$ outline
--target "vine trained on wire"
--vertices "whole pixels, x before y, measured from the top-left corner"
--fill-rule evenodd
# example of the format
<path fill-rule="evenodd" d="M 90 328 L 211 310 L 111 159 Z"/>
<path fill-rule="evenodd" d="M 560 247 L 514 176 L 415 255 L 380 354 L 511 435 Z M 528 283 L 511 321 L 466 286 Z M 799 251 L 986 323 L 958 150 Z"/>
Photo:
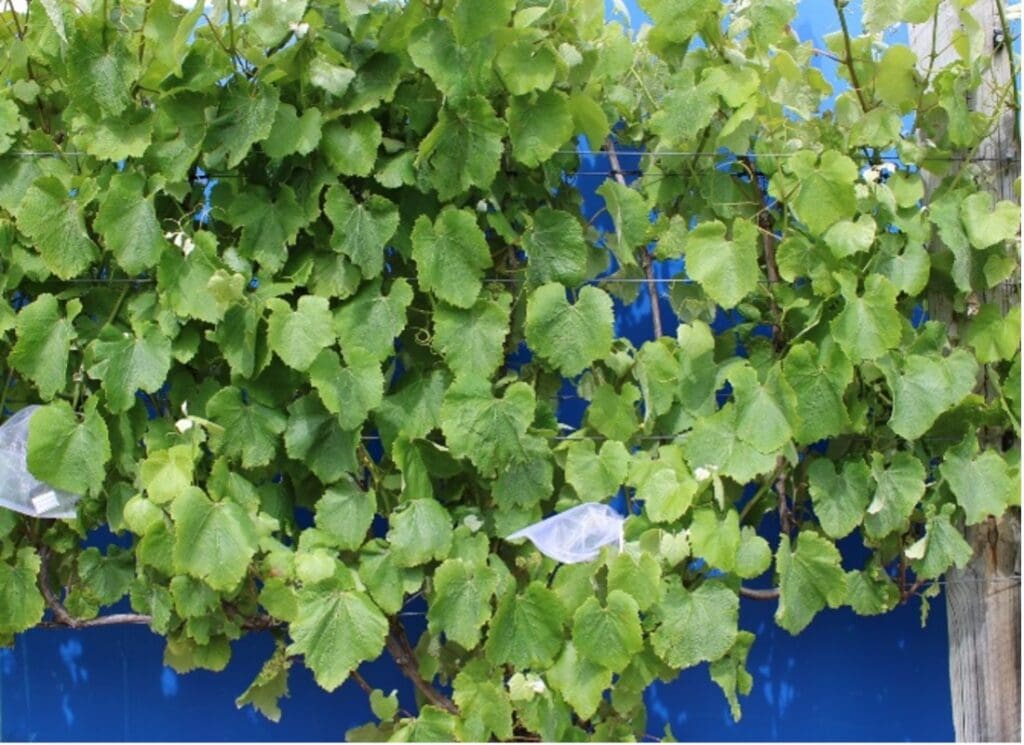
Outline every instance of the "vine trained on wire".
<path fill-rule="evenodd" d="M 328 691 L 353 678 L 368 692 L 375 717 L 352 738 L 624 740 L 644 734 L 644 689 L 703 662 L 739 718 L 753 633 L 740 627 L 740 596 L 777 600 L 776 623 L 796 635 L 828 607 L 878 615 L 917 597 L 925 610 L 942 574 L 972 557 L 960 530 L 1019 507 L 1020 309 L 987 301 L 986 292 L 1019 276 L 1019 207 L 992 199 L 976 151 L 999 117 L 968 110 L 967 95 L 990 81 L 991 54 L 967 11 L 947 63 L 880 40 L 886 24 L 929 22 L 938 2 L 864 0 L 864 34 L 851 35 L 844 0 L 836 0 L 837 30 L 819 50 L 792 31 L 796 1 L 640 0 L 654 24 L 636 36 L 605 18 L 603 0 L 410 0 L 406 2 L 222 0 L 188 9 L 168 0 L 32 0 L 24 13 L 5 0 L 0 35 L 0 371 L 3 418 L 34 402 L 26 463 L 39 480 L 82 496 L 74 520 L 43 521 L 0 509 L 0 644 L 35 626 L 141 622 L 166 639 L 165 662 L 180 671 L 223 669 L 242 634 L 273 634 L 276 650 L 240 701 L 277 720 L 291 668 L 304 664 Z M 503 537 L 554 512 L 620 495 L 628 509 L 623 542 L 588 563 L 564 565 Z M 652 338 L 638 347 L 616 334 L 615 313 L 646 291 L 669 302 L 652 304 Z M 571 174 L 609 164 L 599 192 L 613 231 L 586 222 Z M 384 694 L 360 669 L 388 654 L 416 689 L 416 702 Z M 566 384 L 589 404 L 575 431 L 559 420 Z M 425 603 L 426 630 L 410 635 L 402 609 Z M 82 548 L 101 526 L 120 536 L 119 546 Z M 869 558 L 844 559 L 836 542 L 853 534 Z M 657 263 L 677 259 L 679 283 L 655 282 Z M 833 63 L 848 84 L 833 91 L 820 65 Z M 937 298 L 953 310 L 950 324 L 927 316 Z M 628 178 L 618 152 L 643 153 Z M 1004 107 L 1017 107 L 1013 87 L 998 92 Z"/>

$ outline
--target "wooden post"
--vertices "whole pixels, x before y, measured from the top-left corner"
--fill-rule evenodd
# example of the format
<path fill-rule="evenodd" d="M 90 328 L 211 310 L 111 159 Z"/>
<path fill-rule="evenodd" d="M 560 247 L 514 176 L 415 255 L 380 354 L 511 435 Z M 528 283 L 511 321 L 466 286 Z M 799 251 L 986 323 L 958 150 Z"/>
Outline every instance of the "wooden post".
<path fill-rule="evenodd" d="M 946 599 L 947 603 L 952 707 L 957 740 L 1021 742 L 1021 687 L 1020 514 L 1013 508 L 1005 517 L 966 529 L 965 536 L 974 549 L 974 558 L 964 570 L 954 570 L 947 575 Z M 976 152 L 989 186 L 999 199 L 1017 200 L 1012 184 L 1020 169 L 1015 111 L 1005 102 L 997 128 Z M 981 27 L 983 38 L 993 61 L 990 72 L 970 104 L 973 109 L 992 114 L 999 105 L 997 93 L 1012 77 L 1008 45 L 1014 42 L 1004 38 L 996 0 L 979 0 L 970 11 Z M 957 55 L 949 43 L 960 23 L 952 3 L 942 2 L 933 22 L 910 27 L 910 45 L 917 55 L 921 72 L 927 70 L 933 49 L 941 50 L 933 65 L 938 70 Z M 999 305 L 1004 313 L 1020 302 L 1019 283 L 1008 283 L 983 294 L 981 301 Z M 950 322 L 951 339 L 959 336 L 947 298 L 928 299 L 931 317 Z"/>

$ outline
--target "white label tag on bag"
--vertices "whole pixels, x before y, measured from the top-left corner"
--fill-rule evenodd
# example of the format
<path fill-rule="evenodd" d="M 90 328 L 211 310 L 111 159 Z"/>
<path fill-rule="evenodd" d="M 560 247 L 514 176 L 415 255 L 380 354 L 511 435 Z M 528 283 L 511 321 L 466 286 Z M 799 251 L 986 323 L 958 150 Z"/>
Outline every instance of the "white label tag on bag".
<path fill-rule="evenodd" d="M 36 496 L 31 499 L 32 504 L 37 513 L 41 514 L 49 511 L 59 506 L 58 498 L 53 490 L 49 490 Z"/>

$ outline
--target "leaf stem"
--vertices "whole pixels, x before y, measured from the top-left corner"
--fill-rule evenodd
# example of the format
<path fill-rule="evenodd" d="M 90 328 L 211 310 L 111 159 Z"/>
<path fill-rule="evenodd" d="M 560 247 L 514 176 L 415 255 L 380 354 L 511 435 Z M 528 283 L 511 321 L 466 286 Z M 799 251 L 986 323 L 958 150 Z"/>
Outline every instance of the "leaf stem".
<path fill-rule="evenodd" d="M 840 21 L 843 37 L 845 53 L 845 58 L 844 62 L 850 74 L 850 80 L 862 109 L 866 113 L 869 109 L 855 67 L 849 30 L 845 15 L 844 8 L 846 0 L 834 0 L 834 4 Z"/>

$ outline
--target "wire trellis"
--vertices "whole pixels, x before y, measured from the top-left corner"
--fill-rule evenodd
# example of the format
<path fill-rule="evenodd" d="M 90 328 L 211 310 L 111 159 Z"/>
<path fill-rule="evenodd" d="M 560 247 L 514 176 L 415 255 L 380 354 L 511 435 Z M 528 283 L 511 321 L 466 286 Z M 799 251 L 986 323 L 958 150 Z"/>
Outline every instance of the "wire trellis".
<path fill-rule="evenodd" d="M 777 158 L 806 157 L 806 151 L 760 152 L 737 153 L 729 151 L 635 151 L 619 149 L 618 154 L 619 158 L 637 156 L 643 158 L 678 157 L 765 158 Z M 1019 156 L 978 156 L 934 155 L 920 158 L 920 162 L 987 162 L 1012 163 L 1020 162 Z M 0 159 L 7 157 L 90 157 L 89 153 L 78 151 L 49 151 L 21 150 L 0 154 Z M 880 160 L 892 162 L 905 162 L 902 156 L 895 154 L 873 154 L 851 153 L 848 157 L 866 160 Z M 608 156 L 605 150 L 556 150 L 553 155 L 573 155 L 584 157 Z M 610 171 L 621 173 L 628 173 L 630 169 L 609 169 L 609 171 L 575 172 L 579 175 L 601 175 Z M 223 177 L 230 174 L 221 174 L 207 173 L 209 177 Z"/>

